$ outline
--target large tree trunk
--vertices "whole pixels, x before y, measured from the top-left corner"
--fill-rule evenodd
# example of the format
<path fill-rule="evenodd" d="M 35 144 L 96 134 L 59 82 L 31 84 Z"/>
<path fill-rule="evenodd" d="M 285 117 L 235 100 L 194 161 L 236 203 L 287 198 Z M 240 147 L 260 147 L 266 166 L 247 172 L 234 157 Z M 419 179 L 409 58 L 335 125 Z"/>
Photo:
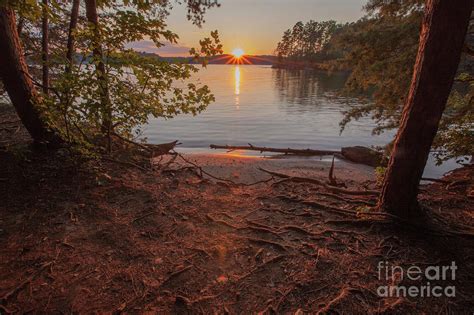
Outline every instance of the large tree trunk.
<path fill-rule="evenodd" d="M 42 0 L 43 7 L 42 10 L 42 84 L 43 92 L 47 95 L 49 92 L 49 42 L 48 9 L 48 0 Z"/>
<path fill-rule="evenodd" d="M 107 80 L 103 58 L 103 53 L 101 43 L 101 36 L 100 34 L 96 0 L 85 0 L 86 8 L 86 14 L 88 22 L 94 27 L 94 36 L 92 45 L 93 49 L 93 55 L 96 60 L 96 65 L 97 79 L 98 79 L 101 97 L 101 104 L 103 109 L 102 118 L 102 131 L 108 135 L 109 142 L 108 145 L 110 151 L 110 136 L 112 129 L 112 117 L 110 99 Z"/>
<path fill-rule="evenodd" d="M 79 8 L 80 0 L 73 0 L 68 34 L 67 48 L 66 57 L 68 61 L 68 63 L 65 70 L 66 73 L 71 73 L 72 68 L 73 64 L 74 49 L 75 39 L 75 35 L 74 33 L 77 27 L 78 20 Z"/>
<path fill-rule="evenodd" d="M 425 16 L 420 37 L 420 43 L 411 86 L 401 122 L 385 177 L 379 204 L 381 208 L 393 214 L 407 218 L 416 215 L 418 210 L 417 196 L 419 184 L 430 150 L 435 135 L 450 92 L 459 63 L 473 5 L 473 0 L 428 0 L 426 3 Z"/>
<path fill-rule="evenodd" d="M 22 122 L 34 140 L 41 143 L 48 143 L 55 146 L 61 142 L 60 138 L 51 130 L 48 127 L 46 123 L 41 117 L 38 105 L 41 101 L 35 89 L 28 73 L 28 69 L 25 61 L 22 47 L 21 47 L 17 30 L 15 14 L 13 10 L 4 6 L 0 6 L 0 77 L 9 96 Z"/>

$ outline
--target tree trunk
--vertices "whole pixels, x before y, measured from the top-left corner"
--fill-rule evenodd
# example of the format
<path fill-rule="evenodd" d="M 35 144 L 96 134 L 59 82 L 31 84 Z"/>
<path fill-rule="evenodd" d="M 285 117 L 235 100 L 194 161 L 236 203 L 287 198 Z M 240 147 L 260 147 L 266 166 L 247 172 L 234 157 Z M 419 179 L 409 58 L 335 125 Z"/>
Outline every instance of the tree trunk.
<path fill-rule="evenodd" d="M 443 112 L 450 92 L 459 63 L 473 5 L 473 0 L 457 0 L 455 4 L 448 0 L 428 0 L 426 3 L 425 16 L 420 37 L 420 43 L 411 86 L 408 98 L 404 108 L 401 122 L 385 177 L 379 204 L 381 208 L 393 214 L 407 218 L 415 216 L 419 209 L 417 199 L 419 183 Z"/>
<path fill-rule="evenodd" d="M 75 35 L 74 33 L 77 27 L 79 10 L 80 0 L 73 0 L 73 2 L 71 12 L 71 13 L 68 36 L 67 47 L 66 57 L 68 61 L 68 65 L 66 65 L 65 72 L 69 74 L 70 73 L 71 73 L 74 60 L 73 61 L 74 49 L 75 39 Z"/>
<path fill-rule="evenodd" d="M 85 0 L 86 8 L 86 14 L 88 22 L 94 27 L 94 36 L 92 45 L 93 49 L 93 55 L 96 62 L 97 79 L 98 79 L 101 97 L 101 104 L 103 109 L 102 120 L 102 130 L 108 137 L 109 141 L 108 146 L 110 151 L 110 137 L 112 129 L 112 117 L 110 99 L 107 80 L 106 76 L 105 67 L 103 60 L 103 53 L 100 41 L 101 41 L 101 36 L 100 34 L 96 0 Z"/>
<path fill-rule="evenodd" d="M 68 35 L 66 57 L 67 63 L 65 66 L 65 71 L 66 77 L 69 81 L 71 75 L 74 64 L 75 40 L 75 32 L 77 27 L 79 11 L 80 0 L 73 0 L 71 11 Z M 63 100 L 63 106 L 62 110 L 63 116 L 66 132 L 67 139 L 70 140 L 70 136 L 69 121 L 68 112 L 69 108 L 74 100 L 74 97 L 71 97 L 71 84 L 67 84 L 65 91 L 65 97 Z"/>
<path fill-rule="evenodd" d="M 13 10 L 4 6 L 0 6 L 0 77 L 9 96 L 11 101 L 24 125 L 32 137 L 36 142 L 45 143 L 56 146 L 62 142 L 54 131 L 49 129 L 46 123 L 41 117 L 38 105 L 41 101 L 34 87 L 31 79 L 28 73 L 28 69 L 25 61 L 22 47 L 21 47 L 17 30 L 15 14 Z"/>
<path fill-rule="evenodd" d="M 43 7 L 42 10 L 42 86 L 44 94 L 49 94 L 49 40 L 48 17 L 48 0 L 42 0 Z"/>

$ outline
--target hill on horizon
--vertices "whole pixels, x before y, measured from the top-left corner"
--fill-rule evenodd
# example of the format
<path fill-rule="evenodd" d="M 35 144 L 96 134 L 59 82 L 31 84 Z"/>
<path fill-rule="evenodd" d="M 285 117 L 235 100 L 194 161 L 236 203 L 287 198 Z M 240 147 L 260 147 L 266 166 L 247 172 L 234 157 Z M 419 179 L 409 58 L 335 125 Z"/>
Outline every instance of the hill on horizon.
<path fill-rule="evenodd" d="M 251 65 L 273 65 L 277 60 L 277 56 L 271 55 L 246 55 L 239 59 L 239 61 L 235 61 L 234 56 L 230 54 L 222 54 L 209 58 L 208 64 L 219 64 L 223 65 L 228 64 Z M 160 58 L 169 62 L 173 62 L 177 63 L 180 62 L 184 62 L 192 64 L 198 64 L 202 62 L 191 57 L 164 57 L 154 53 L 141 52 L 139 53 L 146 56 Z"/>

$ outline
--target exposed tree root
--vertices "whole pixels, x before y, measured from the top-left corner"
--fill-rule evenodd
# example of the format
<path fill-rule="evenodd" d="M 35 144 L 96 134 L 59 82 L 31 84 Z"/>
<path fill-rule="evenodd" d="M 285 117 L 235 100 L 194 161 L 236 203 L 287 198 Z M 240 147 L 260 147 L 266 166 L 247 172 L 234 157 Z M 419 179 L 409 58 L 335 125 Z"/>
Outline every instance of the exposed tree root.
<path fill-rule="evenodd" d="M 331 193 L 323 192 L 319 192 L 318 190 L 317 195 L 329 197 L 334 199 L 353 204 L 357 204 L 371 206 L 371 207 L 376 206 L 376 203 L 369 200 L 356 199 L 354 198 L 343 197 L 339 195 Z"/>
<path fill-rule="evenodd" d="M 331 186 L 319 180 L 311 178 L 292 176 L 285 174 L 267 170 L 262 168 L 258 169 L 269 174 L 276 177 L 283 178 L 290 181 L 297 182 L 301 182 L 310 183 L 322 186 L 328 190 L 337 193 L 352 195 L 364 195 L 375 196 L 379 195 L 379 191 L 370 190 L 358 191 L 345 189 Z"/>
<path fill-rule="evenodd" d="M 348 287 L 343 287 L 337 296 L 330 301 L 322 308 L 316 313 L 319 314 L 327 314 L 332 308 L 335 305 L 348 296 L 351 291 L 356 289 Z"/>
<path fill-rule="evenodd" d="M 201 178 L 203 178 L 203 174 L 215 180 L 231 184 L 235 186 L 246 186 L 248 187 L 257 185 L 263 183 L 267 183 L 273 180 L 273 177 L 269 178 L 270 179 L 263 180 L 248 184 L 244 183 L 238 183 L 233 181 L 229 179 L 218 177 L 204 170 L 202 167 L 195 163 L 187 159 L 181 154 L 174 152 L 176 154 L 181 158 L 184 162 L 189 164 L 196 168 L 197 172 L 197 175 Z"/>
<path fill-rule="evenodd" d="M 249 272 L 243 275 L 238 278 L 239 281 L 243 280 L 249 277 L 256 272 L 260 271 L 262 269 L 266 266 L 270 264 L 278 262 L 286 258 L 290 257 L 290 255 L 278 255 L 280 256 L 276 256 L 268 260 L 254 268 Z"/>
<path fill-rule="evenodd" d="M 223 220 L 213 218 L 211 215 L 207 214 L 206 213 L 206 218 L 211 221 L 215 223 L 221 224 L 236 230 L 240 228 L 238 227 L 233 225 Z"/>
<path fill-rule="evenodd" d="M 243 237 L 243 239 L 245 239 L 252 243 L 258 244 L 261 245 L 269 245 L 279 249 L 283 251 L 288 251 L 288 250 L 290 246 L 288 245 L 283 245 L 277 242 L 272 241 L 268 240 L 255 238 L 249 237 Z"/>

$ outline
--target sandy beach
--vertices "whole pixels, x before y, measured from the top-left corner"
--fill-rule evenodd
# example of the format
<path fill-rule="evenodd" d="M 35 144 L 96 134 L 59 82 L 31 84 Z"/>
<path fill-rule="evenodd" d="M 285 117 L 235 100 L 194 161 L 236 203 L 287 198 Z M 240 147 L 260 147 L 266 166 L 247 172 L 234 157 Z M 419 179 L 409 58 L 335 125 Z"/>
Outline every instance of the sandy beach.
<path fill-rule="evenodd" d="M 258 169 L 261 168 L 272 171 L 279 172 L 294 176 L 317 178 L 321 180 L 327 180 L 332 162 L 332 156 L 312 157 L 307 157 L 283 155 L 251 156 L 241 151 L 235 151 L 228 153 L 187 153 L 183 156 L 188 160 L 198 165 L 211 174 L 220 178 L 232 180 L 236 183 L 250 184 L 270 178 L 268 174 Z M 352 186 L 354 185 L 358 186 L 369 181 L 375 181 L 375 169 L 369 166 L 353 163 L 346 161 L 335 159 L 334 175 L 337 179 L 346 183 Z M 171 167 L 177 169 L 185 166 L 186 162 L 178 158 Z M 170 158 L 169 156 L 161 160 L 162 164 L 167 162 Z"/>

